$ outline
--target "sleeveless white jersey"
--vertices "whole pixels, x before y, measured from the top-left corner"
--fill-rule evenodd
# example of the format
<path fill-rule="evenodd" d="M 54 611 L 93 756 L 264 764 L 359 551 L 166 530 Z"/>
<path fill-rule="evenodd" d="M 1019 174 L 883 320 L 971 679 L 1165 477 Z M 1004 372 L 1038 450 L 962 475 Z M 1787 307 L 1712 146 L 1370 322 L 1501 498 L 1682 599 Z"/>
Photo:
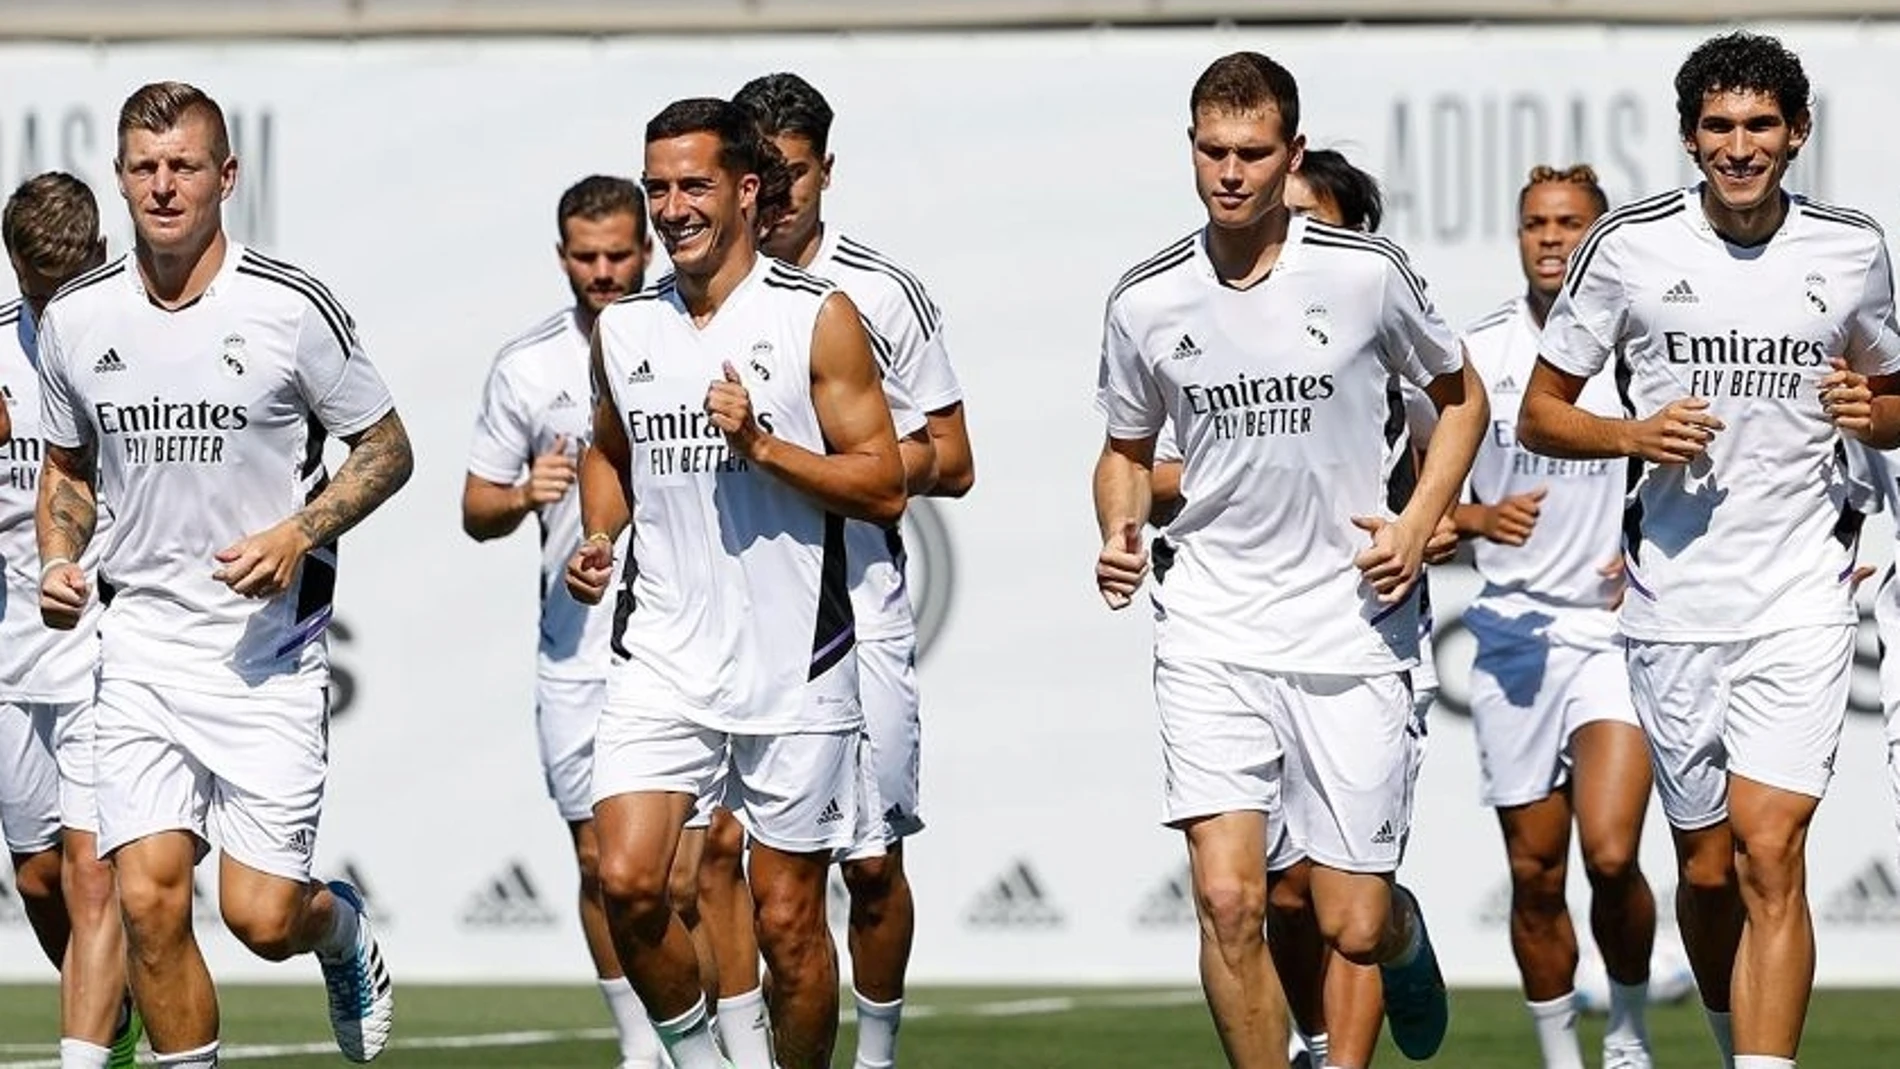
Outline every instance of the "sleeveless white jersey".
<path fill-rule="evenodd" d="M 1216 660 L 1274 671 L 1366 675 L 1399 671 L 1417 664 L 1417 596 L 1385 606 L 1351 561 L 1371 541 L 1351 517 L 1388 515 L 1386 469 L 1392 376 L 1421 387 L 1463 366 L 1457 339 L 1437 315 L 1402 250 L 1387 240 L 1296 217 L 1271 275 L 1244 291 L 1219 283 L 1198 231 L 1127 273 L 1109 299 L 1097 398 L 1113 439 L 1155 436 L 1170 420 L 1183 457 L 1183 508 L 1154 548 L 1158 656 Z"/>
<path fill-rule="evenodd" d="M 891 402 L 897 437 L 904 438 L 925 425 L 925 413 L 945 410 L 963 399 L 944 344 L 940 311 L 915 276 L 881 254 L 827 226 L 808 272 L 830 281 L 850 297 L 864 319 L 881 362 L 887 399 Z M 915 622 L 905 583 L 905 562 L 897 525 L 887 527 L 851 519 L 845 531 L 852 601 L 859 639 L 899 638 L 915 633 Z"/>
<path fill-rule="evenodd" d="M 1900 332 L 1895 323 L 1890 264 L 1881 233 L 1866 215 L 1793 197 L 1783 226 L 1766 242 L 1750 249 L 1728 244 L 1707 223 L 1697 186 L 1632 203 L 1601 218 L 1579 246 L 1544 331 L 1541 355 L 1560 371 L 1593 377 L 1615 358 L 1626 412 L 1643 419 L 1682 397 L 1703 396 L 1727 428 L 1715 436 L 1706 456 L 1689 465 L 1646 465 L 1624 522 L 1629 588 L 1620 617 L 1624 634 L 1648 641 L 1725 642 L 1803 626 L 1849 624 L 1857 619 L 1847 584 L 1854 567 L 1860 516 L 1851 505 L 1843 439 L 1824 415 L 1817 386 L 1837 356 L 1867 375 L 1900 372 Z"/>
<path fill-rule="evenodd" d="M 571 306 L 554 314 L 503 347 L 491 367 L 473 434 L 467 469 L 478 478 L 510 486 L 526 480 L 534 458 L 552 450 L 556 438 L 565 438 L 567 451 L 577 459 L 592 440 L 592 391 L 589 368 L 591 338 L 579 325 Z M 543 679 L 602 680 L 608 674 L 612 605 L 587 606 L 573 599 L 565 584 L 565 567 L 582 539 L 578 483 L 562 499 L 536 508 L 541 550 L 538 674 Z M 625 559 L 625 540 L 616 551 L 616 561 Z"/>
<path fill-rule="evenodd" d="M 742 735 L 845 730 L 861 724 L 842 518 L 735 455 L 704 410 L 705 395 L 728 361 L 739 372 L 762 428 L 789 443 L 820 453 L 827 451 L 810 396 L 810 352 L 817 316 L 832 284 L 762 255 L 706 325 L 696 328 L 670 277 L 603 310 L 597 325 L 605 379 L 631 448 L 632 538 L 613 650 L 665 682 L 681 702 L 680 713 L 705 726 Z"/>
<path fill-rule="evenodd" d="M 1609 608 L 1617 588 L 1599 573 L 1620 553 L 1620 527 L 1628 478 L 1628 463 L 1620 459 L 1567 460 L 1540 456 L 1517 442 L 1516 423 L 1523 396 L 1538 357 L 1540 332 L 1526 298 L 1519 295 L 1472 326 L 1463 336 L 1467 354 L 1491 398 L 1491 427 L 1481 443 L 1466 484 L 1468 501 L 1493 506 L 1507 497 L 1545 488 L 1538 521 L 1523 546 L 1501 545 L 1479 537 L 1473 542 L 1476 566 L 1487 584 L 1479 599 L 1485 610 L 1501 617 L 1539 619 L 1539 632 L 1588 644 L 1613 642 L 1617 624 Z M 1623 414 L 1612 371 L 1606 369 L 1587 380 L 1578 406 L 1600 416 L 1619 417 Z"/>
<path fill-rule="evenodd" d="M 0 594 L 0 701 L 69 703 L 91 699 L 98 656 L 99 598 L 90 601 L 77 626 L 68 632 L 45 627 L 39 609 L 41 565 L 36 542 L 35 513 L 43 456 L 35 317 L 21 300 L 0 304 L 0 391 L 11 419 L 12 437 L 0 445 L 0 567 L 4 567 L 5 589 Z M 101 540 L 110 522 L 102 509 L 99 522 L 81 563 L 96 588 Z"/>
<path fill-rule="evenodd" d="M 242 597 L 214 578 L 216 552 L 289 518 L 325 485 L 322 450 L 325 434 L 349 436 L 372 426 L 394 407 L 390 395 L 356 339 L 352 320 L 323 285 L 297 269 L 231 242 L 217 275 L 202 298 L 170 312 L 149 301 L 135 267 L 123 257 L 66 285 L 48 306 L 40 343 L 45 439 L 62 447 L 97 446 L 100 496 L 115 520 L 105 537 L 101 570 L 118 593 L 102 617 L 101 675 L 223 695 L 324 686 L 327 681 L 326 629 L 336 577 L 337 546 L 318 547 L 305 558 L 287 593 L 265 600 Z"/>

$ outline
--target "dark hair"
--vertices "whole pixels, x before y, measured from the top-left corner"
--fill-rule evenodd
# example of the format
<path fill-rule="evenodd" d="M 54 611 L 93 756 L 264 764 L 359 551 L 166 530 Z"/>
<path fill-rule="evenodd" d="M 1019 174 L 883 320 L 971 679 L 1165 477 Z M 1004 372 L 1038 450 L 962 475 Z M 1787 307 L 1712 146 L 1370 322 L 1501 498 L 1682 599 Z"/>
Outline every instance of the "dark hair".
<path fill-rule="evenodd" d="M 729 101 L 713 98 L 690 98 L 671 103 L 648 122 L 644 135 L 647 144 L 703 132 L 714 135 L 720 141 L 719 165 L 732 175 L 752 174 L 759 178 L 756 227 L 768 228 L 790 210 L 792 176 L 780 152 L 745 111 Z"/>
<path fill-rule="evenodd" d="M 1799 58 L 1775 37 L 1739 31 L 1707 39 L 1688 56 L 1675 79 L 1680 134 L 1686 140 L 1692 138 L 1699 123 L 1704 102 L 1708 94 L 1735 91 L 1752 91 L 1774 95 L 1783 118 L 1791 125 L 1809 111 L 1810 85 Z"/>
<path fill-rule="evenodd" d="M 1237 52 L 1214 61 L 1195 82 L 1190 97 L 1190 121 L 1204 108 L 1236 113 L 1254 112 L 1272 105 L 1280 115 L 1282 137 L 1289 140 L 1297 135 L 1299 127 L 1299 103 L 1297 83 L 1291 73 L 1274 61 L 1257 52 Z"/>
<path fill-rule="evenodd" d="M 1370 174 L 1352 165 L 1341 152 L 1329 149 L 1309 149 L 1303 155 L 1297 173 L 1318 195 L 1333 202 L 1340 212 L 1342 226 L 1376 233 L 1383 216 L 1383 198 L 1377 180 Z"/>
<path fill-rule="evenodd" d="M 782 72 L 762 76 L 747 82 L 734 97 L 732 102 L 748 113 L 768 137 L 787 135 L 802 137 L 810 141 L 819 157 L 825 154 L 834 113 L 822 94 L 796 73 Z"/>
<path fill-rule="evenodd" d="M 95 198 L 84 182 L 65 172 L 49 172 L 27 179 L 14 191 L 0 211 L 0 242 L 30 270 L 55 281 L 64 281 L 84 268 L 99 243 L 99 215 Z"/>
<path fill-rule="evenodd" d="M 583 179 L 568 188 L 561 196 L 557 210 L 557 228 L 564 241 L 566 237 L 565 222 L 573 218 L 596 220 L 620 213 L 632 214 L 636 221 L 636 234 L 644 239 L 647 227 L 645 198 L 639 187 L 627 178 L 593 175 Z"/>
<path fill-rule="evenodd" d="M 1582 188 L 1592 199 L 1598 215 L 1607 213 L 1609 205 L 1607 195 L 1601 187 L 1596 173 L 1592 167 L 1586 164 L 1575 164 L 1563 169 L 1540 164 L 1531 169 L 1519 197 L 1519 210 L 1521 214 L 1527 196 L 1535 186 L 1548 183 L 1574 185 Z"/>
<path fill-rule="evenodd" d="M 179 126 L 190 113 L 202 113 L 212 125 L 211 153 L 215 162 L 221 165 L 232 155 L 225 118 L 219 105 L 200 89 L 182 82 L 166 81 L 147 84 L 134 91 L 123 103 L 118 120 L 117 133 L 121 155 L 126 134 L 135 128 L 154 133 L 162 133 Z"/>

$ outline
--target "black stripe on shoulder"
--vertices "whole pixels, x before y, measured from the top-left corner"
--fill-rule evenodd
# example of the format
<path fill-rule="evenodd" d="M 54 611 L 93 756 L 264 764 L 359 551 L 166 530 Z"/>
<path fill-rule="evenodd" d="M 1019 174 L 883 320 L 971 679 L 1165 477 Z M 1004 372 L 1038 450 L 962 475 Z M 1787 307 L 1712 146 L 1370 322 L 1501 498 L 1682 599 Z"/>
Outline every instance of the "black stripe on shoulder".
<path fill-rule="evenodd" d="M 668 296 L 676 290 L 677 276 L 670 272 L 648 287 L 618 299 L 613 303 L 621 304 L 661 299 Z"/>
<path fill-rule="evenodd" d="M 1880 225 L 1873 217 L 1857 210 L 1802 200 L 1797 202 L 1803 214 L 1819 220 L 1864 228 L 1884 237 L 1884 231 Z"/>
<path fill-rule="evenodd" d="M 0 325 L 9 325 L 19 321 L 24 307 L 24 300 L 17 298 L 13 300 L 0 305 Z"/>
<path fill-rule="evenodd" d="M 240 262 L 237 273 L 283 286 L 304 297 L 318 312 L 333 334 L 340 348 L 347 358 L 353 348 L 351 329 L 354 325 L 337 318 L 330 302 L 325 301 L 307 284 L 284 276 L 249 262 Z"/>
<path fill-rule="evenodd" d="M 1512 299 L 1468 326 L 1463 333 L 1467 335 L 1472 335 L 1507 324 L 1515 319 L 1518 311 L 1516 301 Z"/>
<path fill-rule="evenodd" d="M 1303 244 L 1369 252 L 1381 255 L 1397 269 L 1422 310 L 1430 307 L 1424 281 L 1410 265 L 1409 259 L 1400 247 L 1389 240 L 1351 230 L 1309 222 L 1302 239 Z"/>
<path fill-rule="evenodd" d="M 1135 286 L 1173 270 L 1191 261 L 1193 257 L 1195 234 L 1190 234 L 1171 245 L 1161 253 L 1147 259 L 1124 274 L 1112 290 L 1109 298 L 1110 304 Z"/>
<path fill-rule="evenodd" d="M 762 280 L 765 286 L 791 291 L 801 292 L 822 297 L 829 296 L 831 289 L 789 280 L 779 277 L 769 275 Z"/>
<path fill-rule="evenodd" d="M 49 301 L 49 305 L 72 293 L 82 290 L 124 272 L 126 268 L 126 258 L 122 256 L 117 259 L 74 278 L 60 287 Z"/>
<path fill-rule="evenodd" d="M 566 319 L 571 313 L 564 309 L 545 320 L 536 326 L 504 343 L 497 353 L 497 360 L 501 358 L 559 336 L 566 328 Z"/>
<path fill-rule="evenodd" d="M 776 278 L 786 282 L 818 287 L 827 290 L 836 288 L 832 281 L 781 261 L 773 260 L 768 267 L 766 278 Z"/>
<path fill-rule="evenodd" d="M 282 277 L 286 281 L 300 284 L 310 290 L 309 299 L 327 304 L 329 313 L 353 333 L 355 328 L 354 320 L 328 287 L 309 273 L 286 262 L 266 256 L 249 247 L 244 247 L 240 262 L 241 266 L 247 264 L 262 271 L 272 272 Z"/>
<path fill-rule="evenodd" d="M 1679 190 L 1674 196 L 1653 198 L 1619 209 L 1600 218 L 1571 257 L 1564 285 L 1573 298 L 1580 288 L 1585 273 L 1605 238 L 1611 233 L 1625 226 L 1651 223 L 1671 218 L 1684 212 L 1686 207 Z M 1642 203 L 1650 206 L 1636 210 Z"/>
<path fill-rule="evenodd" d="M 860 313 L 859 318 L 881 373 L 888 374 L 894 370 L 894 351 L 891 344 L 868 318 Z"/>
<path fill-rule="evenodd" d="M 837 252 L 834 258 L 842 265 L 885 274 L 897 282 L 905 294 L 926 334 L 934 334 L 941 324 L 941 314 L 917 276 L 888 257 L 847 236 L 840 235 Z"/>

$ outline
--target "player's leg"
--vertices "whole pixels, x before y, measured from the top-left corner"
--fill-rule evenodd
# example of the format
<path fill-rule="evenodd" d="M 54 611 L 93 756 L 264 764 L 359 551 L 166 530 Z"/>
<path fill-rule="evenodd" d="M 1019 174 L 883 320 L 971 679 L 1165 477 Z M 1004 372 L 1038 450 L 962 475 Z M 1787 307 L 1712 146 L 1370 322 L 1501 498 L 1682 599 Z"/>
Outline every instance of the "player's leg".
<path fill-rule="evenodd" d="M 39 714 L 40 707 L 28 703 L 0 702 L 0 824 L 11 859 L 14 883 L 30 925 L 43 950 L 56 969 L 61 966 L 71 934 L 68 913 L 61 886 L 59 783 L 48 718 Z"/>
<path fill-rule="evenodd" d="M 1734 1037 L 1736 1054 L 1793 1060 L 1804 1023 L 1814 975 L 1814 934 L 1806 887 L 1806 846 L 1809 823 L 1829 784 L 1846 713 L 1855 627 L 1800 628 L 1749 642 L 1737 664 L 1727 733 L 1730 753 L 1729 814 L 1746 917 L 1734 970 Z"/>
<path fill-rule="evenodd" d="M 140 1030 L 128 1003 L 124 936 L 112 866 L 98 856 L 98 820 L 95 794 L 93 702 L 56 706 L 54 748 L 59 770 L 63 844 L 62 882 L 73 931 L 62 973 L 62 1057 L 70 1051 L 74 1065 L 132 1066 Z"/>
<path fill-rule="evenodd" d="M 1297 855 L 1297 848 L 1291 846 L 1284 819 L 1269 815 L 1273 843 L 1268 852 L 1268 896 L 1267 933 L 1269 950 L 1301 1048 L 1312 1056 L 1312 1067 L 1324 1065 L 1324 1051 L 1314 1048 L 1330 1043 L 1324 998 L 1324 985 L 1329 949 L 1321 937 L 1310 901 L 1310 862 Z"/>
<path fill-rule="evenodd" d="M 712 807 L 704 837 L 698 877 L 700 928 L 715 965 L 709 997 L 717 1000 L 720 1040 L 736 1069 L 773 1069 L 770 1042 L 770 1023 L 762 983 L 754 904 L 746 873 L 747 840 L 745 828 L 724 804 Z"/>
<path fill-rule="evenodd" d="M 713 949 L 711 937 L 701 911 L 699 882 L 710 809 L 702 800 L 697 800 L 682 830 L 668 878 L 669 899 L 687 931 L 693 946 L 703 989 L 710 993 L 708 998 L 717 998 L 717 959 Z"/>
<path fill-rule="evenodd" d="M 1352 963 L 1335 950 L 1329 949 L 1323 971 L 1323 1000 L 1326 1029 L 1319 1060 L 1315 1062 L 1315 1069 L 1325 1065 L 1342 1069 L 1363 1069 L 1371 1065 L 1383 1025 L 1384 1008 L 1383 983 L 1379 967 Z"/>
<path fill-rule="evenodd" d="M 1603 1045 L 1607 1069 L 1646 1069 L 1650 1063 L 1645 1015 L 1656 930 L 1656 900 L 1639 862 L 1642 829 L 1652 783 L 1647 746 L 1627 704 L 1627 686 L 1620 686 L 1622 716 L 1586 722 L 1570 736 L 1574 770 L 1572 792 L 1582 857 L 1591 892 L 1590 919 L 1593 937 L 1605 964 L 1610 989 L 1609 1020 Z M 1579 681 L 1597 678 L 1617 687 L 1622 677 L 1621 664 L 1608 664 L 1609 672 L 1586 668 Z M 1605 694 L 1602 702 L 1615 702 L 1619 695 Z M 1579 700 L 1595 700 L 1585 693 Z"/>
<path fill-rule="evenodd" d="M 1579 950 L 1565 895 L 1571 834 L 1570 793 L 1559 788 L 1537 801 L 1496 810 L 1506 849 L 1511 881 L 1510 940 L 1546 1069 L 1582 1069 L 1583 1062 L 1577 1034 L 1574 983 Z"/>
<path fill-rule="evenodd" d="M 784 1069 L 822 1069 L 829 1066 L 838 1024 L 838 962 L 827 919 L 827 878 L 834 853 L 852 845 L 859 792 L 860 731 L 854 729 L 841 732 L 734 737 L 731 775 L 736 814 L 744 821 L 753 845 L 749 873 L 760 950 L 773 983 L 769 1001 L 776 1061 Z"/>
<path fill-rule="evenodd" d="M 1886 761 L 1890 787 L 1895 806 L 1895 831 L 1900 835 L 1900 569 L 1890 565 L 1875 596 L 1874 605 L 1880 652 L 1879 680 L 1886 746 Z"/>

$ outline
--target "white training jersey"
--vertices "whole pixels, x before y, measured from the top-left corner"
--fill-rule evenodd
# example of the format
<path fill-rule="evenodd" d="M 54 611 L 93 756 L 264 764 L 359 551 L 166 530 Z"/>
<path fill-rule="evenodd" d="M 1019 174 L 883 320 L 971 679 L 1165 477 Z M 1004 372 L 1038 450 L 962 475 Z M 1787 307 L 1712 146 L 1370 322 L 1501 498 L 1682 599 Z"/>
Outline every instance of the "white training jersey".
<path fill-rule="evenodd" d="M 891 402 L 898 438 L 910 436 L 925 425 L 925 414 L 945 410 L 961 402 L 963 395 L 944 346 L 941 313 L 916 277 L 885 256 L 827 226 L 808 272 L 833 282 L 859 308 L 882 365 L 886 395 Z M 896 524 L 888 528 L 858 520 L 847 521 L 846 541 L 852 601 L 859 639 L 900 638 L 915 633 L 915 622 L 905 585 L 903 548 Z"/>
<path fill-rule="evenodd" d="M 1470 327 L 1463 336 L 1466 352 L 1492 400 L 1490 427 L 1479 448 L 1466 484 L 1466 498 L 1474 504 L 1495 505 L 1508 497 L 1545 490 L 1534 530 L 1522 546 L 1506 546 L 1479 537 L 1474 543 L 1475 565 L 1487 584 L 1471 608 L 1493 620 L 1522 620 L 1549 639 L 1587 645 L 1613 644 L 1617 628 L 1611 608 L 1618 584 L 1601 573 L 1620 553 L 1621 524 L 1629 466 L 1623 459 L 1566 460 L 1535 454 L 1517 442 L 1516 423 L 1526 385 L 1538 359 L 1540 331 L 1527 299 L 1520 294 Z M 1623 415 L 1612 368 L 1588 378 L 1577 404 L 1586 411 L 1612 419 Z"/>
<path fill-rule="evenodd" d="M 97 447 L 100 496 L 115 521 L 105 537 L 102 571 L 118 593 L 102 617 L 102 675 L 209 693 L 244 694 L 263 688 L 321 687 L 327 683 L 326 625 L 330 617 L 338 560 L 334 542 L 306 555 L 289 590 L 269 600 L 242 597 L 214 578 L 217 552 L 288 519 L 322 489 L 324 435 L 349 436 L 369 428 L 394 408 L 389 392 L 360 347 L 351 318 L 322 284 L 298 269 L 231 242 L 215 278 L 200 299 L 168 312 L 148 299 L 136 268 L 123 257 L 66 285 L 49 304 L 42 329 L 43 438 L 64 448 Z"/>
<path fill-rule="evenodd" d="M 1850 591 L 1861 515 L 1850 505 L 1843 439 L 1823 413 L 1818 385 L 1837 356 L 1868 375 L 1900 372 L 1900 330 L 1895 323 L 1890 262 L 1878 227 L 1864 214 L 1792 197 L 1785 222 L 1767 242 L 1747 248 L 1727 243 L 1708 223 L 1697 186 L 1638 201 L 1603 216 L 1578 247 L 1543 334 L 1541 356 L 1564 373 L 1591 378 L 1615 360 L 1626 412 L 1640 420 L 1686 397 L 1702 397 L 1725 426 L 1694 464 L 1645 466 L 1624 521 L 1628 589 L 1619 620 L 1626 636 L 1649 641 L 1719 642 L 1745 639 L 1796 627 L 1855 623 Z"/>
<path fill-rule="evenodd" d="M 823 454 L 827 449 L 811 399 L 811 347 L 819 309 L 834 290 L 831 283 L 761 255 L 705 326 L 695 326 L 671 276 L 608 307 L 597 321 L 605 381 L 631 446 L 632 542 L 622 587 L 631 594 L 626 611 L 617 614 L 613 652 L 663 681 L 680 703 L 679 713 L 714 730 L 751 734 L 845 730 L 861 724 L 842 518 L 734 454 L 703 408 L 709 384 L 720 379 L 726 362 L 738 369 L 761 427 L 781 440 Z"/>
<path fill-rule="evenodd" d="M 0 594 L 0 701 L 71 703 L 91 699 L 98 654 L 99 598 L 91 600 L 74 630 L 64 631 L 45 627 L 39 611 L 41 568 L 36 539 L 35 513 L 43 456 L 35 317 L 21 300 L 0 304 L 0 397 L 4 398 L 12 426 L 12 438 L 0 443 L 0 567 L 4 567 L 5 585 Z M 79 562 L 96 588 L 101 541 L 109 522 L 102 508 L 93 540 Z"/>
<path fill-rule="evenodd" d="M 591 339 L 569 306 L 503 346 L 490 369 L 474 430 L 467 468 L 472 475 L 496 484 L 515 485 L 526 479 L 535 458 L 552 451 L 558 439 L 576 460 L 592 440 Z M 589 607 L 575 600 L 565 586 L 565 567 L 582 540 L 578 483 L 562 499 L 536 508 L 541 554 L 538 674 L 543 679 L 602 680 L 608 674 L 612 603 Z M 616 562 L 625 559 L 625 540 L 616 550 Z"/>
<path fill-rule="evenodd" d="M 1352 561 L 1371 541 L 1352 518 L 1389 516 L 1385 464 L 1390 381 L 1394 373 L 1420 387 L 1463 366 L 1457 339 L 1438 317 L 1403 252 L 1388 240 L 1295 216 L 1277 264 L 1266 278 L 1244 290 L 1220 284 L 1198 230 L 1128 272 L 1108 300 L 1097 397 L 1111 438 L 1130 440 L 1156 436 L 1170 420 L 1184 459 L 1181 510 L 1155 545 L 1157 654 L 1164 657 L 1217 660 L 1274 671 L 1366 675 L 1410 669 L 1417 661 L 1417 596 L 1383 605 Z"/>

